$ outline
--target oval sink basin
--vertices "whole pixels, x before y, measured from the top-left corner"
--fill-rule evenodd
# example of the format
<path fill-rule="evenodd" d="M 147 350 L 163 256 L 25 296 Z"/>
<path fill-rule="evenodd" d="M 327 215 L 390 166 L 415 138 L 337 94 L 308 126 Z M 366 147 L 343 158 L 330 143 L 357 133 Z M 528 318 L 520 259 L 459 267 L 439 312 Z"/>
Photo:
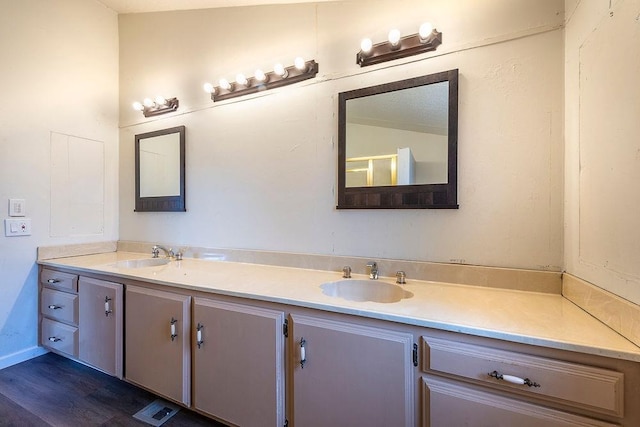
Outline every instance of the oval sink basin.
<path fill-rule="evenodd" d="M 368 280 L 346 279 L 338 281 L 325 283 L 321 285 L 324 294 L 329 296 L 342 298 L 351 301 L 355 301 L 362 302 L 367 301 L 383 303 L 391 303 L 413 297 L 413 293 L 405 290 L 402 287 L 392 284 L 375 280 Z"/>
<path fill-rule="evenodd" d="M 127 260 L 119 261 L 115 263 L 115 267 L 120 268 L 139 268 L 159 266 L 165 265 L 169 263 L 171 259 L 165 258 L 147 258 L 145 259 L 141 259 Z"/>

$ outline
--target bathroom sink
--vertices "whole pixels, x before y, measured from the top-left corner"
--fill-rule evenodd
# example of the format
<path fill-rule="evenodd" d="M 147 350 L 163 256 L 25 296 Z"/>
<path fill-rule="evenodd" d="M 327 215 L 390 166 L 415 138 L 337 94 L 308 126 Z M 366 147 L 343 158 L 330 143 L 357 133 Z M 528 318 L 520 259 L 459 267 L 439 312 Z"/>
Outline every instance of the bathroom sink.
<path fill-rule="evenodd" d="M 325 283 L 321 285 L 324 294 L 329 296 L 341 298 L 351 301 L 355 301 L 362 302 L 367 301 L 383 303 L 391 303 L 413 297 L 413 293 L 407 291 L 400 286 L 394 284 L 373 280 L 346 279 L 338 281 Z"/>
<path fill-rule="evenodd" d="M 139 268 L 159 266 L 165 265 L 169 263 L 171 259 L 165 258 L 147 258 L 143 259 L 126 260 L 115 262 L 115 267 L 120 268 Z"/>

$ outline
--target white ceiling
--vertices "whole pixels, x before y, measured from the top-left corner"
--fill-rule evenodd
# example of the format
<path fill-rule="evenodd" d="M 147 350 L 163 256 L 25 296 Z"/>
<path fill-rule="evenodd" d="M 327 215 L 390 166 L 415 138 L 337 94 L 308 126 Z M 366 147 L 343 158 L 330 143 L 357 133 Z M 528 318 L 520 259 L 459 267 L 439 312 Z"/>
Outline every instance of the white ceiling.
<path fill-rule="evenodd" d="M 303 3 L 333 1 L 337 0 L 97 0 L 109 8 L 119 13 L 133 13 L 196 9 L 261 5 L 274 4 Z"/>

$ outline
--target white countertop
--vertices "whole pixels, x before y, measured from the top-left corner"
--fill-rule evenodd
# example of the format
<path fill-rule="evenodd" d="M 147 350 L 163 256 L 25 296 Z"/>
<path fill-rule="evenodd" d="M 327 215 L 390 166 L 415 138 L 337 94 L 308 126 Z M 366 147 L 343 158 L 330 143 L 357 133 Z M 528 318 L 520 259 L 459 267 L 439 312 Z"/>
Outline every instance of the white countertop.
<path fill-rule="evenodd" d="M 409 277 L 403 288 L 415 295 L 411 298 L 392 303 L 357 302 L 324 295 L 320 287 L 323 283 L 341 280 L 341 272 L 335 272 L 232 262 L 195 259 L 173 261 L 163 266 L 139 268 L 118 268 L 115 263 L 121 260 L 149 258 L 147 254 L 124 252 L 107 253 L 43 260 L 38 261 L 40 265 L 70 269 L 79 272 L 102 273 L 110 276 L 139 280 L 181 288 L 299 306 L 469 334 L 521 343 L 599 355 L 635 361 L 640 361 L 640 348 L 629 341 L 560 295 L 414 280 Z M 380 277 L 380 281 L 393 283 L 395 279 Z M 353 274 L 354 279 L 367 277 Z"/>

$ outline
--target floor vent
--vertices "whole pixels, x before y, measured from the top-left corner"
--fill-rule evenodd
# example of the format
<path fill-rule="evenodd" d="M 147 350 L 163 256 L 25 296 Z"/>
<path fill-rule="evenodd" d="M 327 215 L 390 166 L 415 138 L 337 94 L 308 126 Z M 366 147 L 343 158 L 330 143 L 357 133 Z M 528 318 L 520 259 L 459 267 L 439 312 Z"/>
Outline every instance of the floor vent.
<path fill-rule="evenodd" d="M 180 407 L 174 404 L 158 399 L 153 402 L 133 415 L 133 417 L 148 424 L 156 427 L 160 426 L 173 416 L 179 411 Z"/>

